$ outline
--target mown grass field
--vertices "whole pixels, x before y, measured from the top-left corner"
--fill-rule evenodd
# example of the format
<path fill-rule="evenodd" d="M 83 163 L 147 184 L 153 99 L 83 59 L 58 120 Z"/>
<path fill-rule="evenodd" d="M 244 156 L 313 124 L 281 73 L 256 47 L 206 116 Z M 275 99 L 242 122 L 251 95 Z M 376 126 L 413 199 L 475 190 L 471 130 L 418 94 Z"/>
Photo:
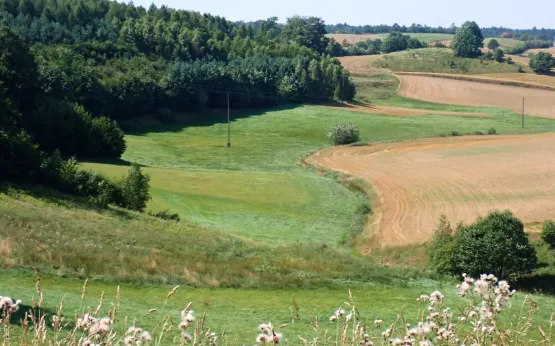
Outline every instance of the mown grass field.
<path fill-rule="evenodd" d="M 485 38 L 484 41 L 484 47 L 488 48 L 487 47 L 489 43 L 492 39 L 494 39 L 498 41 L 501 49 L 508 48 L 515 48 L 518 44 L 522 42 L 518 40 L 510 38 L 501 38 L 495 37 L 497 38 Z"/>
<path fill-rule="evenodd" d="M 272 110 L 249 116 L 237 116 L 232 123 L 232 148 L 225 148 L 227 125 L 222 123 L 210 125 L 189 126 L 177 124 L 170 126 L 151 127 L 151 131 L 127 136 L 128 148 L 123 158 L 146 166 L 145 170 L 152 178 L 152 200 L 148 206 L 149 210 L 159 211 L 168 208 L 186 219 L 206 227 L 230 232 L 239 236 L 268 244 L 320 242 L 335 246 L 345 240 L 356 212 L 364 202 L 362 198 L 332 179 L 317 174 L 299 165 L 300 158 L 317 149 L 329 145 L 325 135 L 334 124 L 351 121 L 361 127 L 362 142 L 392 141 L 435 136 L 453 131 L 470 133 L 495 127 L 499 133 L 525 133 L 555 130 L 555 123 L 541 119 L 531 119 L 526 129 L 521 129 L 518 116 L 507 110 L 441 105 L 416 101 L 393 96 L 377 101 L 388 105 L 444 111 L 483 112 L 494 115 L 489 118 L 463 119 L 456 116 L 428 116 L 407 118 L 373 115 L 345 110 L 330 109 L 314 106 L 302 106 L 278 110 Z M 84 163 L 83 166 L 117 177 L 123 175 L 127 167 L 108 164 Z M 364 97 L 366 90 L 360 89 L 360 97 Z"/>
<path fill-rule="evenodd" d="M 371 66 L 388 69 L 394 71 L 419 72 L 452 73 L 484 74 L 489 73 L 515 73 L 520 72 L 521 68 L 519 64 L 510 65 L 506 63 L 499 63 L 495 61 L 455 57 L 450 49 L 444 48 L 424 48 L 387 54 L 378 59 L 372 61 Z"/>

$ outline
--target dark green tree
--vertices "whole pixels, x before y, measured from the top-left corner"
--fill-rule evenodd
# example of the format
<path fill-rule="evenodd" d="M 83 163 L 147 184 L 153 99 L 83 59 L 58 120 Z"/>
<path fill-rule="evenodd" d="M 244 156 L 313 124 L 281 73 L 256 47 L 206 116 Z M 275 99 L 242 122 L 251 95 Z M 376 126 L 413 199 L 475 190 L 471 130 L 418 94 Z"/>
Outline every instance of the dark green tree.
<path fill-rule="evenodd" d="M 478 57 L 481 53 L 480 49 L 483 47 L 483 43 L 484 39 L 481 31 L 478 25 L 474 22 L 467 21 L 458 29 L 454 38 L 452 42 L 451 47 L 453 51 L 456 56 L 465 57 Z"/>
<path fill-rule="evenodd" d="M 504 62 L 504 54 L 503 50 L 499 49 L 495 49 L 494 52 L 494 60 L 501 63 L 502 62 Z"/>
<path fill-rule="evenodd" d="M 406 50 L 408 46 L 408 37 L 398 32 L 393 32 L 382 42 L 381 49 L 382 53 L 387 53 L 401 51 Z"/>
<path fill-rule="evenodd" d="M 535 72 L 540 74 L 544 74 L 549 73 L 551 69 L 555 67 L 555 61 L 551 53 L 545 52 L 539 52 L 534 54 L 529 63 L 529 67 Z"/>
<path fill-rule="evenodd" d="M 491 39 L 488 43 L 487 47 L 491 50 L 494 50 L 500 47 L 500 46 L 499 42 L 495 39 Z"/>
<path fill-rule="evenodd" d="M 544 223 L 540 237 L 546 243 L 550 245 L 550 247 L 555 248 L 555 222 L 552 220 L 548 220 L 544 222 Z"/>
<path fill-rule="evenodd" d="M 323 53 L 327 47 L 329 40 L 325 37 L 326 33 L 325 24 L 320 18 L 314 17 L 305 17 L 295 16 L 288 19 L 282 31 L 285 39 L 292 41 L 302 46 L 308 47 L 319 53 Z"/>

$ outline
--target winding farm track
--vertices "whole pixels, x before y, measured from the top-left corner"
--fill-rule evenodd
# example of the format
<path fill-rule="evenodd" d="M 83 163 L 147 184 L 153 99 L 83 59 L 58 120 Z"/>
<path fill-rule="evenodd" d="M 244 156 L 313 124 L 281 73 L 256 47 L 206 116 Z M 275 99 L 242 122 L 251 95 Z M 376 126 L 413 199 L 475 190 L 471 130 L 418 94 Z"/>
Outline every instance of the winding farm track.
<path fill-rule="evenodd" d="M 345 172 L 367 180 L 375 190 L 375 198 L 372 202 L 374 213 L 365 232 L 366 243 L 362 251 L 367 252 L 376 247 L 404 246 L 429 241 L 439 217 L 444 213 L 453 225 L 462 222 L 472 222 L 479 216 L 498 209 L 509 209 L 527 225 L 555 217 L 555 157 L 553 153 L 555 134 L 522 136 L 481 136 L 427 139 L 393 143 L 381 143 L 363 147 L 336 147 L 314 155 L 310 160 L 314 163 L 326 168 Z"/>
<path fill-rule="evenodd" d="M 526 96 L 526 103 L 525 114 L 549 118 L 555 118 L 555 91 L 510 86 L 434 77 L 413 75 L 397 75 L 402 82 L 398 94 L 411 98 L 440 103 L 475 106 L 485 106 L 509 108 L 520 114 L 522 107 L 522 98 Z"/>

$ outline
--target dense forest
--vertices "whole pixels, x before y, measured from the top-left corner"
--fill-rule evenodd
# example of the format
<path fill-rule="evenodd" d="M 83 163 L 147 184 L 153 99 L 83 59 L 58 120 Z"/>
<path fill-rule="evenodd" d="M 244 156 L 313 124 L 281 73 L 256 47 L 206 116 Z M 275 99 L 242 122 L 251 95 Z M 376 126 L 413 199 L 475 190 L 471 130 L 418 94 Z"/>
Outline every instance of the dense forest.
<path fill-rule="evenodd" d="M 395 24 L 391 25 L 374 25 L 354 26 L 345 24 L 326 25 L 326 29 L 328 33 L 363 34 L 372 34 L 397 32 L 404 33 L 436 33 L 455 34 L 457 27 L 453 24 L 447 28 L 443 27 L 434 27 L 418 24 L 413 24 L 409 26 Z M 502 27 L 485 27 L 481 29 L 483 37 L 500 37 L 507 32 L 510 36 L 523 41 L 536 40 L 553 41 L 555 38 L 555 29 L 544 28 L 538 29 L 535 27 L 531 29 L 514 29 Z"/>
<path fill-rule="evenodd" d="M 106 0 L 2 0 L 0 8 L 0 181 L 20 181 L 44 184 L 68 191 L 79 192 L 102 202 L 125 206 L 138 205 L 129 198 L 124 198 L 127 183 L 116 184 L 91 172 L 82 172 L 70 157 L 105 159 L 118 159 L 126 148 L 120 124 L 143 115 L 157 116 L 162 121 L 170 121 L 174 112 L 202 111 L 206 107 L 225 107 L 228 93 L 232 107 L 266 106 L 286 102 L 304 102 L 353 99 L 355 87 L 348 73 L 333 56 L 340 55 L 341 45 L 327 38 L 323 21 L 313 17 L 292 17 L 283 25 L 277 25 L 277 19 L 262 20 L 255 25 L 244 25 L 206 14 L 153 6 L 147 8 Z M 136 168 L 129 177 L 140 181 L 142 177 Z"/>

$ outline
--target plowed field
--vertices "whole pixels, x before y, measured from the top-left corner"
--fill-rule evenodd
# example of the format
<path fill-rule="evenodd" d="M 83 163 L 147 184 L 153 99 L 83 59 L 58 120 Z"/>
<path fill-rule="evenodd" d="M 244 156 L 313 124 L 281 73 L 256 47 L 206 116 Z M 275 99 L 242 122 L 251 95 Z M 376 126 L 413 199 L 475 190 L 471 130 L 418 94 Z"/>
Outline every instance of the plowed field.
<path fill-rule="evenodd" d="M 398 94 L 408 97 L 432 102 L 474 106 L 487 106 L 509 108 L 518 113 L 522 111 L 522 100 L 525 96 L 525 114 L 551 118 L 555 118 L 555 91 L 500 85 L 442 78 L 412 75 L 398 75 L 402 82 Z"/>
<path fill-rule="evenodd" d="M 555 146 L 555 134 L 526 136 L 482 136 L 427 139 L 394 143 L 382 143 L 364 147 L 336 147 L 312 157 L 313 162 L 326 168 L 343 171 L 366 180 L 374 187 L 376 196 L 372 202 L 374 214 L 364 237 L 368 240 L 363 251 L 378 246 L 383 247 L 400 246 L 421 243 L 429 240 L 439 217 L 444 213 L 453 225 L 462 222 L 472 222 L 479 216 L 497 209 L 509 209 L 526 224 L 539 222 L 555 217 L 555 156 L 552 151 Z"/>

